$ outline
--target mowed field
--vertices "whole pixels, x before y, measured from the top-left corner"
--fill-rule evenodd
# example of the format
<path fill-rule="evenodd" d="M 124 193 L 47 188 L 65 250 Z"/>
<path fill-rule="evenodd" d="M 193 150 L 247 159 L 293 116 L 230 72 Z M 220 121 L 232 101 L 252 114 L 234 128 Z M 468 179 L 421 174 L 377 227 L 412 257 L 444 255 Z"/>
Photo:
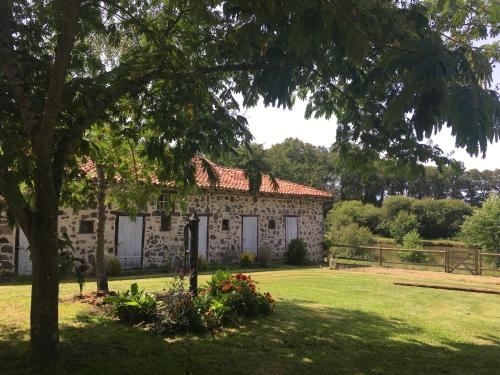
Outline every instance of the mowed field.
<path fill-rule="evenodd" d="M 139 328 L 124 326 L 90 305 L 71 300 L 78 290 L 77 284 L 63 283 L 61 287 L 60 322 L 61 326 L 61 352 L 58 367 L 45 370 L 47 374 L 221 374 L 489 374 L 500 374 L 500 295 L 494 295 L 399 286 L 393 285 L 395 281 L 437 282 L 452 285 L 480 287 L 500 290 L 500 279 L 447 277 L 441 274 L 433 279 L 434 273 L 388 272 L 382 269 L 334 271 L 314 268 L 284 270 L 250 271 L 262 291 L 269 291 L 278 299 L 277 311 L 272 316 L 247 321 L 237 327 L 228 327 L 219 334 L 185 334 L 171 337 L 155 336 Z M 30 285 L 0 284 L 0 375 L 28 373 L 25 356 L 28 343 Z M 169 279 L 163 276 L 114 279 L 109 286 L 115 290 L 127 289 L 133 280 L 148 291 L 158 291 L 166 287 Z M 92 290 L 95 284 L 88 282 L 85 290 Z M 202 275 L 201 283 L 210 276 Z"/>

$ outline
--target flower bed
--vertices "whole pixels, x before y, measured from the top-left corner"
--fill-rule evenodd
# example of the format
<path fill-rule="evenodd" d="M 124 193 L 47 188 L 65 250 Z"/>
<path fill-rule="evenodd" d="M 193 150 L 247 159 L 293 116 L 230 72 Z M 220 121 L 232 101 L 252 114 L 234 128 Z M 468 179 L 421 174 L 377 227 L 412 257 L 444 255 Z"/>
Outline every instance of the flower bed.
<path fill-rule="evenodd" d="M 249 275 L 239 273 L 235 274 L 219 270 L 205 286 L 200 288 L 199 295 L 195 296 L 186 289 L 185 276 L 176 278 L 169 289 L 165 292 L 155 295 L 138 290 L 137 284 L 133 284 L 130 290 L 113 297 L 109 297 L 105 300 L 113 304 L 113 314 L 126 323 L 145 325 L 151 330 L 157 333 L 174 333 L 182 331 L 196 331 L 205 330 L 212 331 L 220 329 L 227 324 L 233 324 L 246 317 L 271 314 L 275 308 L 275 301 L 270 293 L 262 293 L 257 290 L 256 283 Z"/>

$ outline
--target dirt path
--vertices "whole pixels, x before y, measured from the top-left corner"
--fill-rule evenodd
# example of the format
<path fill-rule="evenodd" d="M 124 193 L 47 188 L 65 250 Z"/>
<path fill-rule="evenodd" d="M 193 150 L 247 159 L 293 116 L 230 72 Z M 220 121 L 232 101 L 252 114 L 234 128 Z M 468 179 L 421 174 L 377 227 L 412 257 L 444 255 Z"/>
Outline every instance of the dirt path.
<path fill-rule="evenodd" d="M 377 267 L 363 267 L 359 268 L 345 269 L 341 271 L 357 273 L 392 275 L 396 278 L 406 278 L 426 280 L 428 281 L 457 282 L 479 284 L 485 284 L 500 287 L 500 277 L 467 275 L 428 271 L 413 270 Z"/>

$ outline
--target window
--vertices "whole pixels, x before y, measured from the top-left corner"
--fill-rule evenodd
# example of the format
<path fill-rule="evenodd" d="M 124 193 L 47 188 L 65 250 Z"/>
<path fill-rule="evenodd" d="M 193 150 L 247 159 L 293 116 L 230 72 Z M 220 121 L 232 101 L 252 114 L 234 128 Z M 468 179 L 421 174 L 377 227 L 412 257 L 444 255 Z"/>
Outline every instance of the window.
<path fill-rule="evenodd" d="M 171 215 L 168 215 L 162 214 L 161 217 L 160 231 L 170 231 L 171 229 Z"/>
<path fill-rule="evenodd" d="M 222 230 L 229 230 L 229 219 L 223 219 L 222 222 Z"/>
<path fill-rule="evenodd" d="M 170 212 L 174 212 L 175 206 L 174 202 L 171 201 L 170 196 L 169 194 L 161 194 L 158 199 L 156 203 L 156 207 L 158 211 L 159 210 L 164 211 L 170 207 Z"/>
<path fill-rule="evenodd" d="M 275 229 L 276 227 L 276 223 L 274 219 L 270 219 L 268 222 L 268 229 Z"/>
<path fill-rule="evenodd" d="M 92 220 L 80 220 L 79 225 L 79 233 L 83 234 L 87 234 L 94 233 L 94 221 Z"/>

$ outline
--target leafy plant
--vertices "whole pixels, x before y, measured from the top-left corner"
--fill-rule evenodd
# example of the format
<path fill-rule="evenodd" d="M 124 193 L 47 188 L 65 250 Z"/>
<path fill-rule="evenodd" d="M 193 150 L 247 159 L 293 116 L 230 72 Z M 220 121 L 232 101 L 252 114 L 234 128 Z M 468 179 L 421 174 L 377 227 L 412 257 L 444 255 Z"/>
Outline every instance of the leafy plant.
<path fill-rule="evenodd" d="M 209 264 L 206 258 L 200 256 L 198 259 L 198 271 L 207 271 L 209 268 Z"/>
<path fill-rule="evenodd" d="M 489 252 L 500 252 L 500 194 L 491 194 L 483 205 L 483 207 L 475 211 L 473 215 L 467 218 L 462 226 L 461 232 L 461 236 L 468 245 L 474 248 Z M 496 257 L 495 265 L 500 268 L 500 257 Z"/>
<path fill-rule="evenodd" d="M 353 223 L 357 223 L 359 226 L 368 228 L 372 231 L 375 231 L 380 221 L 381 211 L 380 209 L 371 204 L 364 204 L 360 201 L 351 200 L 349 201 L 343 201 L 336 204 L 329 213 L 327 217 L 327 225 L 330 227 L 334 226 L 336 227 Z"/>
<path fill-rule="evenodd" d="M 302 239 L 298 238 L 290 241 L 288 245 L 287 250 L 285 253 L 285 259 L 286 263 L 296 265 L 301 265 L 305 264 L 306 260 L 307 250 L 307 245 Z"/>
<path fill-rule="evenodd" d="M 121 273 L 122 269 L 121 264 L 118 258 L 114 256 L 105 256 L 105 262 L 106 272 L 107 276 L 114 277 L 119 276 Z"/>
<path fill-rule="evenodd" d="M 403 237 L 408 233 L 414 230 L 417 230 L 419 225 L 418 219 L 415 215 L 403 210 L 404 211 L 400 211 L 390 225 L 390 231 L 391 235 L 399 245 L 403 243 Z"/>
<path fill-rule="evenodd" d="M 61 279 L 72 273 L 75 275 L 75 279 L 79 286 L 79 290 L 80 294 L 83 292 L 83 288 L 85 283 L 85 278 L 84 273 L 89 269 L 89 265 L 85 261 L 84 259 L 75 257 L 74 255 L 74 249 L 72 243 L 67 233 L 63 233 L 58 240 L 59 253 L 58 254 L 58 268 L 59 278 Z"/>
<path fill-rule="evenodd" d="M 239 273 L 234 275 L 227 271 L 223 271 L 219 270 L 214 274 L 212 278 L 200 292 L 200 296 L 207 298 L 215 298 L 229 307 L 224 315 L 224 319 L 230 319 L 239 316 L 264 314 L 273 310 L 275 302 L 269 293 L 263 295 L 257 291 L 256 285 L 251 276 Z"/>
<path fill-rule="evenodd" d="M 404 235 L 402 247 L 406 249 L 412 249 L 419 250 L 423 248 L 422 243 L 422 239 L 420 235 L 416 230 L 413 230 Z M 427 257 L 425 253 L 417 252 L 414 251 L 410 252 L 400 252 L 399 255 L 402 260 L 413 263 L 422 263 L 426 261 Z"/>
<path fill-rule="evenodd" d="M 267 245 L 262 245 L 258 250 L 257 258 L 256 260 L 259 266 L 262 267 L 268 267 L 270 262 L 272 258 L 272 252 L 271 248 Z"/>
<path fill-rule="evenodd" d="M 327 232 L 325 236 L 328 244 L 352 245 L 352 248 L 329 246 L 329 252 L 334 253 L 338 256 L 342 255 L 351 256 L 362 256 L 367 254 L 371 254 L 362 249 L 359 249 L 358 246 L 362 246 L 372 244 L 374 240 L 373 236 L 369 229 L 364 227 L 360 227 L 357 223 L 351 223 L 351 224 L 335 227 L 331 227 Z"/>
<path fill-rule="evenodd" d="M 256 259 L 256 255 L 254 253 L 248 252 L 242 252 L 240 255 L 240 266 L 243 267 L 250 267 L 254 265 Z"/>
<path fill-rule="evenodd" d="M 155 320 L 151 325 L 154 332 L 161 333 L 174 333 L 188 330 L 195 331 L 200 330 L 203 326 L 202 315 L 197 304 L 196 297 L 186 289 L 186 275 L 180 275 L 174 279 L 168 291 L 157 296 L 160 303 L 156 312 Z"/>
<path fill-rule="evenodd" d="M 155 317 L 157 304 L 156 297 L 152 294 L 145 292 L 145 290 L 139 290 L 138 283 L 133 283 L 128 291 L 118 293 L 116 296 L 110 296 L 105 298 L 104 301 L 113 304 L 113 313 L 122 321 L 126 323 L 133 324 L 145 323 L 152 322 Z"/>

